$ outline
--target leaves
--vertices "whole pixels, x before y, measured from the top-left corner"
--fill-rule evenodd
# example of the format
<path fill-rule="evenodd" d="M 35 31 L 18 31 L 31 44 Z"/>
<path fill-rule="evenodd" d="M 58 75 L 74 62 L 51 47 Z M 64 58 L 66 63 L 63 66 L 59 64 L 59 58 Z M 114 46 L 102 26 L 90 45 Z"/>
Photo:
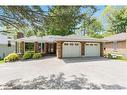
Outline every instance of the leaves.
<path fill-rule="evenodd" d="M 108 5 L 104 11 L 103 15 L 106 19 L 108 23 L 108 26 L 107 31 L 111 31 L 113 34 L 116 33 L 114 34 L 124 32 L 126 31 L 127 21 L 127 7 L 116 6 L 110 7 Z"/>

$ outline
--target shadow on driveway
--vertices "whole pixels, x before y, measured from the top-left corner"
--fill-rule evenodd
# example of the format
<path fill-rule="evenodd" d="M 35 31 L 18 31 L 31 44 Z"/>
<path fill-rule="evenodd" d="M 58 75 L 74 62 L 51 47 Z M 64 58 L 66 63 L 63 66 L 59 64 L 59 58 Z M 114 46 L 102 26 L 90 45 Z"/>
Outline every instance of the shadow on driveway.
<path fill-rule="evenodd" d="M 64 73 L 59 73 L 59 75 L 52 74 L 48 77 L 42 76 L 40 76 L 31 80 L 25 81 L 20 80 L 22 79 L 18 79 L 12 80 L 4 84 L 0 85 L 0 90 L 12 90 L 16 89 L 18 90 L 25 89 L 23 90 L 34 89 L 79 89 L 94 90 L 104 89 L 105 90 L 115 90 L 126 89 L 126 87 L 121 86 L 117 84 L 108 85 L 106 84 L 97 84 L 90 82 L 89 81 L 87 77 L 83 74 L 80 75 L 82 76 L 71 75 L 72 79 L 67 81 L 65 77 L 64 78 Z"/>
<path fill-rule="evenodd" d="M 83 57 L 81 58 L 67 58 L 61 59 L 66 63 L 71 63 L 84 62 L 95 62 L 98 61 L 96 62 L 101 61 L 107 61 L 111 60 L 103 57 Z"/>

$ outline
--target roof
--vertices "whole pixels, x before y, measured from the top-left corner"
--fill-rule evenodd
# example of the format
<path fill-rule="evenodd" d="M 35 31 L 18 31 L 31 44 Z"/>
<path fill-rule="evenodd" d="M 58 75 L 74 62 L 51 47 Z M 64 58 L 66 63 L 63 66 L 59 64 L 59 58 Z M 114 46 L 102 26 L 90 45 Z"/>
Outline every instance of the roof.
<path fill-rule="evenodd" d="M 16 40 L 18 41 L 31 42 L 37 42 L 35 41 L 40 42 L 42 42 L 42 37 L 32 36 L 28 37 L 26 37 L 18 39 Z"/>
<path fill-rule="evenodd" d="M 11 44 L 14 45 L 15 45 L 14 39 L 9 38 L 7 35 L 0 34 L 0 44 L 6 45 L 7 43 L 8 45 L 8 41 L 11 41 Z"/>
<path fill-rule="evenodd" d="M 57 41 L 84 41 L 97 42 L 104 42 L 102 40 L 98 39 L 85 36 L 77 35 L 71 35 L 67 36 L 64 36 L 60 38 L 57 39 Z"/>
<path fill-rule="evenodd" d="M 106 42 L 119 41 L 127 40 L 127 33 L 120 33 L 118 34 L 117 34 L 103 38 L 102 40 L 105 40 Z"/>
<path fill-rule="evenodd" d="M 61 36 L 53 35 L 50 35 L 41 37 L 34 36 L 28 37 L 17 39 L 17 41 L 21 41 L 30 42 L 36 42 L 34 41 L 40 42 L 44 42 L 53 43 L 57 41 L 85 41 L 98 42 L 102 42 L 102 40 L 94 38 L 86 37 L 79 35 L 75 35 Z"/>

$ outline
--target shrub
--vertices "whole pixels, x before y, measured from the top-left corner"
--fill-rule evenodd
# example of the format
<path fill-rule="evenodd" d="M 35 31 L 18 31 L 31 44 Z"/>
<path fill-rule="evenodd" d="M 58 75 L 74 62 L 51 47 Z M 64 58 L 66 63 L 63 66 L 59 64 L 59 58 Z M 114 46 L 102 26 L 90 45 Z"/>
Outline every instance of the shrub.
<path fill-rule="evenodd" d="M 124 57 L 121 55 L 117 55 L 117 59 L 121 59 L 120 60 Z"/>
<path fill-rule="evenodd" d="M 15 61 L 19 59 L 19 55 L 15 53 L 12 53 L 10 54 L 4 58 L 4 61 L 7 62 Z"/>
<path fill-rule="evenodd" d="M 23 59 L 28 59 L 32 58 L 32 54 L 33 56 L 32 52 L 28 51 L 29 52 L 25 52 L 23 56 Z"/>
<path fill-rule="evenodd" d="M 112 58 L 112 54 L 110 53 L 107 54 L 108 58 Z"/>
<path fill-rule="evenodd" d="M 32 58 L 34 59 L 38 59 L 42 57 L 41 53 L 34 53 Z"/>

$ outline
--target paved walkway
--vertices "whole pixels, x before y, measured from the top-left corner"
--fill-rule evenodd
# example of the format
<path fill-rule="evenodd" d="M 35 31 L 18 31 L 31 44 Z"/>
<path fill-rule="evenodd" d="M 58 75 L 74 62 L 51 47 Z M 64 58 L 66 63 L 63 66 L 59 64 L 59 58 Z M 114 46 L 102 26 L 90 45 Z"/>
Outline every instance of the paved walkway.
<path fill-rule="evenodd" d="M 104 84 L 108 84 L 112 85 L 116 84 L 127 87 L 127 62 L 122 61 L 110 60 L 103 58 L 98 57 L 94 58 L 74 58 L 62 59 L 58 59 L 55 57 L 46 57 L 40 60 L 22 61 L 20 61 L 11 63 L 1 64 L 0 65 L 0 83 L 4 83 L 10 80 L 17 79 L 30 80 L 33 78 L 40 76 L 40 75 L 49 76 L 52 74 L 59 74 L 59 72 L 63 72 L 64 73 L 66 78 L 71 80 L 71 76 L 74 75 L 80 76 L 80 74 L 84 74 L 88 78 L 90 82 L 93 82 L 97 84 L 103 83 Z"/>

